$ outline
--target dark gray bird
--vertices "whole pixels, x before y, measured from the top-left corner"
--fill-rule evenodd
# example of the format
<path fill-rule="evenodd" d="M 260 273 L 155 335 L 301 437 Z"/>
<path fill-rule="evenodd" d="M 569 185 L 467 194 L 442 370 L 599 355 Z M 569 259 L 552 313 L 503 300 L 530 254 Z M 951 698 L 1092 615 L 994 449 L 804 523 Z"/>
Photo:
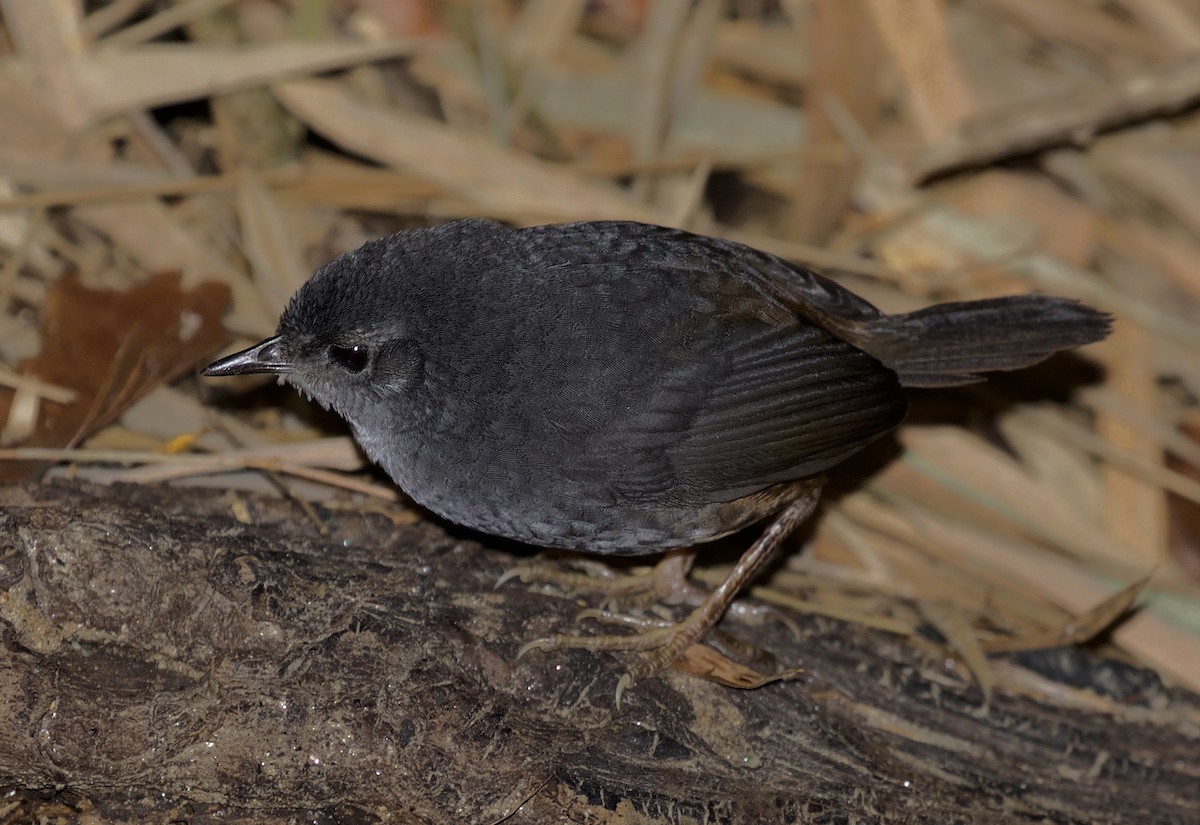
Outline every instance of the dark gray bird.
<path fill-rule="evenodd" d="M 207 376 L 274 373 L 346 419 L 363 448 L 412 499 L 453 522 L 529 544 L 607 555 L 649 554 L 710 541 L 773 513 L 777 518 L 725 582 L 679 626 L 632 636 L 562 637 L 534 642 L 535 647 L 577 646 L 658 650 L 632 674 L 659 668 L 704 635 L 789 531 L 813 511 L 825 472 L 900 424 L 908 407 L 904 387 L 957 385 L 981 380 L 981 372 L 1022 368 L 1066 349 L 1103 339 L 1110 317 L 1069 299 L 1026 295 L 937 306 L 891 316 L 813 271 L 740 244 L 635 222 L 588 222 L 514 229 L 487 220 L 471 219 L 395 234 L 352 251 L 321 268 L 290 300 L 274 337 L 208 366 Z"/>

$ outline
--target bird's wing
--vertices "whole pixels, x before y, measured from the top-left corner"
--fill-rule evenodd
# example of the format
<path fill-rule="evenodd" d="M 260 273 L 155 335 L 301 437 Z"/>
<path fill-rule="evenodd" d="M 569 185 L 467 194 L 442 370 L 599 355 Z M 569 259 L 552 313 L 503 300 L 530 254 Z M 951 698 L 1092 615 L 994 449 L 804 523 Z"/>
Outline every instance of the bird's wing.
<path fill-rule="evenodd" d="M 553 324 L 542 311 L 521 327 L 529 339 L 521 359 L 523 379 L 538 388 L 525 397 L 570 399 L 537 411 L 547 433 L 563 446 L 545 450 L 545 460 L 559 459 L 556 476 L 578 477 L 584 490 L 603 477 L 613 498 L 631 501 L 703 505 L 734 500 L 774 484 L 823 472 L 900 423 L 908 404 L 893 371 L 853 345 L 827 317 L 844 324 L 867 323 L 881 315 L 871 304 L 807 270 L 797 272 L 778 258 L 740 245 L 662 227 L 625 223 L 588 223 L 520 230 L 525 265 L 513 277 L 533 272 L 542 288 L 555 287 Z M 585 329 L 588 346 L 560 339 Z M 547 358 L 558 361 L 553 370 L 532 367 Z"/>
<path fill-rule="evenodd" d="M 835 465 L 902 421 L 908 404 L 894 373 L 870 356 L 819 328 L 798 320 L 787 326 L 749 325 L 727 331 L 709 351 L 680 355 L 661 375 L 647 398 L 618 428 L 633 460 L 625 463 L 623 476 L 612 479 L 614 491 L 629 500 L 668 498 L 684 504 L 734 500 L 772 484 L 815 475 Z"/>

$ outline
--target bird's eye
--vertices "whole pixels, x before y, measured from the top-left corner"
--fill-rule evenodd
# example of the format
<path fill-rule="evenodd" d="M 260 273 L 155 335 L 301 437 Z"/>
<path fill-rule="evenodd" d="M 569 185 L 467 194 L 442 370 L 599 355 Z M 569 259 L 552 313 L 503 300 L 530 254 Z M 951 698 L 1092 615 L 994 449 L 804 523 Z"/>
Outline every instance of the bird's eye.
<path fill-rule="evenodd" d="M 361 372 L 367 365 L 370 359 L 368 348 L 361 346 L 339 346 L 335 345 L 330 347 L 329 352 L 332 359 L 344 368 L 353 373 Z"/>

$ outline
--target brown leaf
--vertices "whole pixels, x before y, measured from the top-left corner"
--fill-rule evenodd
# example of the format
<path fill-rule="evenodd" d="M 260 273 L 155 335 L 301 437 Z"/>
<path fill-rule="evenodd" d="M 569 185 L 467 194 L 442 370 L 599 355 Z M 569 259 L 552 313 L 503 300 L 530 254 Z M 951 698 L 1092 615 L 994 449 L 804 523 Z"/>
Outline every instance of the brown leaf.
<path fill-rule="evenodd" d="M 774 674 L 762 674 L 732 660 L 707 645 L 701 644 L 693 644 L 672 665 L 673 669 L 711 681 L 725 686 L 742 689 L 753 689 L 776 681 L 793 679 L 799 674 L 804 672 L 803 668 L 793 668 Z"/>
<path fill-rule="evenodd" d="M 951 605 L 922 601 L 917 603 L 922 615 L 943 637 L 971 673 L 983 693 L 985 705 L 990 700 L 995 680 L 989 663 L 971 624 L 961 609 Z"/>
<path fill-rule="evenodd" d="M 1042 649 L 1085 643 L 1110 627 L 1129 611 L 1152 576 L 1148 575 L 1092 607 L 1083 614 L 1068 621 L 1059 628 L 1042 633 L 1016 637 L 999 637 L 982 642 L 982 648 L 989 653 L 1009 652 Z"/>
<path fill-rule="evenodd" d="M 1168 549 L 1180 567 L 1194 580 L 1200 580 L 1200 504 L 1172 494 L 1168 494 L 1167 501 L 1169 521 Z M 1168 454 L 1166 458 L 1167 466 L 1196 481 L 1200 481 L 1200 467 L 1174 455 Z M 1195 421 L 1184 420 L 1179 428 L 1186 436 L 1200 444 L 1200 416 L 1193 416 Z"/>
<path fill-rule="evenodd" d="M 73 276 L 61 279 L 49 293 L 41 317 L 42 352 L 21 364 L 21 373 L 76 392 L 74 400 L 66 404 L 42 400 L 34 431 L 22 441 L 23 446 L 49 447 L 72 446 L 119 417 L 125 409 L 157 385 L 170 381 L 194 368 L 221 346 L 227 336 L 220 322 L 230 303 L 230 291 L 223 284 L 205 283 L 184 293 L 177 274 L 161 274 L 124 292 L 88 288 Z M 10 480 L 30 473 L 30 465 L 0 465 L 0 479 Z M 0 391 L 0 421 L 6 420 L 14 393 Z"/>

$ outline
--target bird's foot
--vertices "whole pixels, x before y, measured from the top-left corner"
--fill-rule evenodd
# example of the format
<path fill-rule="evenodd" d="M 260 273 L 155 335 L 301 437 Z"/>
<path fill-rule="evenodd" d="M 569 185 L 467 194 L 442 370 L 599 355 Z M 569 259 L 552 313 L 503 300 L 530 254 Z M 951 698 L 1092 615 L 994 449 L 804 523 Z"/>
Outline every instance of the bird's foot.
<path fill-rule="evenodd" d="M 519 565 L 508 570 L 497 580 L 496 588 L 515 578 L 527 584 L 538 583 L 554 585 L 572 593 L 597 593 L 603 595 L 603 607 L 639 607 L 658 602 L 670 604 L 701 604 L 706 592 L 687 581 L 687 576 L 695 556 L 695 550 L 678 550 L 667 553 L 662 560 L 646 573 L 618 574 L 602 563 L 586 559 L 577 559 L 572 561 L 586 572 L 581 573 L 561 570 L 544 563 L 535 563 Z"/>
<path fill-rule="evenodd" d="M 671 665 L 688 648 L 704 639 L 720 619 L 738 594 L 769 560 L 784 538 L 809 516 L 817 504 L 821 481 L 815 478 L 806 490 L 779 513 L 763 533 L 743 555 L 724 580 L 695 607 L 688 616 L 678 623 L 647 627 L 644 620 L 602 612 L 586 611 L 586 615 L 640 628 L 638 632 L 628 635 L 581 636 L 561 634 L 535 639 L 518 650 L 517 659 L 534 650 L 548 651 L 573 648 L 592 650 L 630 650 L 647 654 L 635 662 L 619 680 L 616 691 L 616 703 L 618 707 L 623 694 L 637 680 Z M 676 561 L 672 553 L 658 567 L 686 564 L 674 577 L 682 578 L 690 567 L 691 555 L 684 561 Z"/>
<path fill-rule="evenodd" d="M 517 660 L 533 650 L 548 651 L 569 649 L 637 651 L 645 654 L 632 663 L 617 682 L 615 701 L 618 709 L 625 691 L 637 681 L 667 667 L 692 645 L 701 641 L 719 619 L 722 612 L 713 610 L 712 605 L 702 604 L 680 622 L 672 623 L 658 619 L 623 615 L 600 610 L 588 610 L 581 613 L 579 618 L 592 618 L 607 624 L 633 628 L 637 632 L 626 635 L 607 635 L 587 636 L 559 634 L 536 639 L 526 644 L 518 651 Z"/>

